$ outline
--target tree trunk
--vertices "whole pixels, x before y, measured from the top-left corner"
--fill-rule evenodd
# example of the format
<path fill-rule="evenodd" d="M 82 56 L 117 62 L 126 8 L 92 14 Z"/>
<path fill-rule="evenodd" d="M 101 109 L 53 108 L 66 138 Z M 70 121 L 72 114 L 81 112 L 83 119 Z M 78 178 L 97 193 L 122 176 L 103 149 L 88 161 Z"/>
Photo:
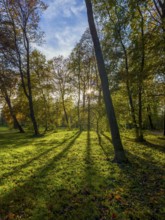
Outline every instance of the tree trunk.
<path fill-rule="evenodd" d="M 147 106 L 147 110 L 148 118 L 151 131 L 152 130 L 154 130 L 154 127 L 151 115 L 151 110 L 150 105 Z"/>
<path fill-rule="evenodd" d="M 91 113 L 90 108 L 90 94 L 88 94 L 88 130 L 89 132 L 91 127 L 90 124 L 90 111 Z"/>
<path fill-rule="evenodd" d="M 19 16 L 22 15 L 21 20 L 22 18 L 23 23 L 22 25 L 20 24 L 19 28 L 21 28 L 19 34 L 22 32 L 21 35 L 19 36 L 17 31 L 17 27 L 14 16 L 13 15 L 7 5 L 6 3 L 5 7 L 6 6 L 8 13 L 12 22 L 13 32 L 14 36 L 14 41 L 16 52 L 17 57 L 19 66 L 19 70 L 22 84 L 23 90 L 27 98 L 29 103 L 30 115 L 34 130 L 35 135 L 37 135 L 39 134 L 38 127 L 34 112 L 33 104 L 32 91 L 31 87 L 30 68 L 30 64 L 29 59 L 30 55 L 29 38 L 28 40 L 26 21 L 27 23 L 27 17 L 24 15 L 27 14 L 23 12 L 23 10 L 19 4 L 20 7 L 18 10 L 20 9 L 21 12 L 20 12 Z M 22 50 L 19 46 L 19 38 L 20 36 L 22 37 L 24 49 L 26 50 L 26 55 L 24 54 L 25 55 L 23 59 L 22 59 L 21 55 L 22 51 L 20 50 Z M 26 60 L 26 73 L 24 74 L 23 68 L 22 68 L 24 61 L 22 60 L 25 58 Z M 27 81 L 27 86 L 26 83 L 26 79 Z"/>
<path fill-rule="evenodd" d="M 164 114 L 163 127 L 163 134 L 165 137 L 165 108 L 164 110 Z"/>
<path fill-rule="evenodd" d="M 125 80 L 126 86 L 128 97 L 128 99 L 130 106 L 132 121 L 133 125 L 135 129 L 135 133 L 137 139 L 139 135 L 138 134 L 138 128 L 136 119 L 135 110 L 133 102 L 132 93 L 130 88 L 130 84 L 129 77 L 130 77 L 129 70 L 128 57 L 127 50 L 123 42 L 121 34 L 121 29 L 120 25 L 118 25 L 117 32 L 119 36 L 120 42 L 121 45 L 124 53 L 125 64 L 126 78 L 126 82 Z M 115 23 L 111 17 L 111 15 L 110 15 L 108 7 L 106 6 L 106 8 L 109 18 L 113 23 L 115 26 Z M 106 0 L 105 3 L 106 4 Z"/>
<path fill-rule="evenodd" d="M 65 101 L 63 95 L 62 96 L 62 103 L 65 117 L 66 122 L 69 129 L 70 129 L 70 124 L 68 116 L 65 105 Z"/>
<path fill-rule="evenodd" d="M 44 103 L 44 107 L 45 121 L 45 132 L 48 131 L 48 116 L 47 107 L 47 103 L 46 98 L 43 92 L 43 89 L 42 91 Z"/>
<path fill-rule="evenodd" d="M 142 13 L 139 5 L 137 5 L 138 9 L 137 7 L 139 13 L 141 17 L 141 63 L 140 70 L 138 78 L 138 97 L 139 113 L 138 117 L 139 121 L 139 136 L 137 140 L 141 142 L 144 141 L 143 133 L 142 122 L 142 118 L 143 114 L 142 109 L 142 97 L 143 81 L 144 68 L 145 62 L 145 50 L 144 33 L 144 20 L 143 15 Z"/>
<path fill-rule="evenodd" d="M 131 113 L 133 125 L 135 129 L 135 131 L 136 139 L 137 139 L 139 135 L 138 134 L 138 128 L 136 120 L 135 109 L 133 104 L 133 100 L 132 96 L 131 91 L 128 84 L 126 82 L 127 86 L 126 84 L 127 88 L 127 90 L 129 101 L 130 107 L 131 109 Z"/>
<path fill-rule="evenodd" d="M 86 87 L 85 80 L 84 78 L 83 85 L 83 112 L 85 112 L 85 107 L 86 93 Z"/>
<path fill-rule="evenodd" d="M 101 81 L 101 83 L 103 91 L 103 95 L 107 113 L 108 118 L 111 132 L 112 138 L 112 142 L 114 147 L 115 155 L 114 161 L 118 163 L 120 163 L 127 162 L 127 158 L 126 158 L 123 146 L 121 140 L 118 126 L 116 118 L 112 101 L 110 94 L 108 79 L 106 72 L 103 56 L 96 28 L 94 21 L 92 5 L 91 0 L 85 0 L 87 10 L 88 20 L 92 38 L 94 45 L 95 53 L 97 61 L 98 68 Z"/>
<path fill-rule="evenodd" d="M 143 136 L 143 132 L 142 128 L 143 130 L 142 125 L 142 89 L 141 82 L 139 82 L 139 87 L 138 98 L 139 112 L 138 116 L 139 120 L 138 119 L 139 123 L 139 136 L 137 140 L 138 141 L 143 142 L 144 140 Z"/>
<path fill-rule="evenodd" d="M 30 94 L 28 101 L 29 101 L 30 115 L 31 120 L 33 125 L 34 131 L 34 133 L 36 136 L 39 135 L 38 126 L 36 121 L 34 112 L 33 103 L 32 97 Z"/>
<path fill-rule="evenodd" d="M 16 128 L 21 132 L 19 133 L 25 133 L 22 127 L 19 123 L 13 110 L 10 99 L 6 91 L 5 93 L 5 99 L 9 109 L 11 117 L 12 117 L 14 124 L 15 126 L 16 124 Z"/>
<path fill-rule="evenodd" d="M 48 130 L 48 107 L 46 98 L 43 90 L 42 87 L 40 80 L 40 76 L 41 77 L 38 71 L 35 71 L 38 77 L 38 82 L 40 86 L 43 100 L 44 102 L 44 108 L 45 122 L 45 128 L 44 132 L 47 132 Z"/>
<path fill-rule="evenodd" d="M 80 112 L 80 92 L 81 88 L 80 75 L 81 71 L 80 60 L 80 50 L 79 52 L 79 59 L 78 63 L 79 61 L 78 75 L 78 109 L 77 107 L 78 115 L 78 125 L 81 132 L 82 127 L 81 129 L 81 127 Z"/>
<path fill-rule="evenodd" d="M 31 83 L 30 68 L 30 57 L 29 42 L 27 36 L 25 35 L 26 40 L 27 44 L 27 68 L 26 70 L 27 78 L 28 94 L 29 92 L 28 96 L 29 106 L 30 111 L 30 115 L 32 122 L 34 130 L 34 132 L 36 136 L 40 134 L 39 133 L 37 122 L 35 116 L 33 104 L 33 99 L 32 92 Z"/>

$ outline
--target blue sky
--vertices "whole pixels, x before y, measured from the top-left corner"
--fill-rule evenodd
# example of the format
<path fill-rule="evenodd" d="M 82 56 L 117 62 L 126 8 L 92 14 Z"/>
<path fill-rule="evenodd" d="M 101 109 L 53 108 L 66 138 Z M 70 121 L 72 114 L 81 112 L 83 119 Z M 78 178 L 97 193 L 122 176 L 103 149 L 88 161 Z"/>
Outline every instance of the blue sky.
<path fill-rule="evenodd" d="M 41 18 L 40 25 L 41 30 L 45 32 L 45 43 L 42 45 L 37 47 L 42 53 L 46 55 L 47 59 L 51 59 L 55 56 L 62 55 L 66 57 L 69 55 L 75 44 L 79 41 L 81 37 L 88 25 L 87 24 L 86 10 L 85 5 L 83 0 L 43 0 L 48 6 L 47 10 L 44 12 Z"/>

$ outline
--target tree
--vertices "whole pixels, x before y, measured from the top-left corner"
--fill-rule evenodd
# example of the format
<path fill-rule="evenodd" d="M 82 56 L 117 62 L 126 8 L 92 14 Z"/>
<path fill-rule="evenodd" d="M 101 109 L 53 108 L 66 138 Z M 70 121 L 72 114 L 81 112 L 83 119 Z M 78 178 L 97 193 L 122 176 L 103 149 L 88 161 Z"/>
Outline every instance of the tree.
<path fill-rule="evenodd" d="M 111 43 L 111 45 L 109 45 L 108 50 L 112 47 L 111 51 L 109 51 L 108 52 L 108 58 L 106 59 L 111 59 L 112 62 L 121 67 L 121 63 L 123 63 L 123 69 L 125 70 L 119 69 L 123 73 L 119 75 L 124 81 L 126 85 L 127 92 L 131 115 L 132 119 L 132 123 L 135 129 L 136 138 L 138 139 L 139 135 L 137 122 L 136 118 L 135 109 L 132 90 L 131 86 L 132 82 L 130 71 L 129 58 L 129 49 L 128 44 L 129 46 L 128 40 L 129 32 L 129 26 L 128 28 L 129 23 L 128 21 L 130 17 L 127 11 L 128 7 L 127 2 L 123 3 L 125 7 L 118 7 L 118 3 L 119 2 L 115 1 L 112 3 L 105 1 L 103 1 L 102 5 L 102 9 L 104 9 L 101 16 L 102 16 L 104 21 L 104 17 L 108 15 L 108 18 L 106 23 L 103 28 L 105 29 L 106 34 L 103 45 L 104 44 L 105 44 L 107 48 L 107 42 L 106 38 L 112 38 Z M 117 74 L 118 76 L 119 74 L 119 70 Z M 114 45 L 112 42 L 115 42 Z M 119 63 L 120 61 L 120 65 L 118 65 Z M 107 51 L 106 47 L 105 50 Z M 113 68 L 114 70 L 114 65 Z"/>
<path fill-rule="evenodd" d="M 34 98 L 35 98 L 34 103 L 34 107 L 36 107 L 36 102 L 38 107 L 39 106 L 38 110 L 36 112 L 36 116 L 38 123 L 42 124 L 42 127 L 44 124 L 45 129 L 45 133 L 48 129 L 49 130 L 51 122 L 50 105 L 50 93 L 53 92 L 53 85 L 52 80 L 53 76 L 51 72 L 51 63 L 46 61 L 46 57 L 40 52 L 36 50 L 35 50 L 31 53 L 30 57 L 31 69 L 32 82 Z"/>
<path fill-rule="evenodd" d="M 6 102 L 7 105 L 11 116 L 13 120 L 14 127 L 15 127 L 21 132 L 19 133 L 24 133 L 24 130 L 20 124 L 16 116 L 14 109 L 12 105 L 11 99 L 11 95 L 15 93 L 14 92 L 17 82 L 17 78 L 14 73 L 10 70 L 9 69 L 7 70 L 4 69 L 4 63 L 1 63 L 0 68 L 0 91 L 2 95 L 2 96 Z"/>
<path fill-rule="evenodd" d="M 63 58 L 64 57 L 60 56 L 58 57 L 54 57 L 52 61 L 52 70 L 54 85 L 56 92 L 60 93 L 59 94 L 59 97 L 61 101 L 63 108 L 65 120 L 68 128 L 70 129 L 70 118 L 68 112 L 67 106 L 67 102 L 71 96 L 71 90 L 70 77 L 70 73 L 68 70 L 68 60 Z"/>
<path fill-rule="evenodd" d="M 94 46 L 97 63 L 102 87 L 104 100 L 106 108 L 108 118 L 111 131 L 112 138 L 112 142 L 114 147 L 115 152 L 115 156 L 114 161 L 117 161 L 115 162 L 120 163 L 127 162 L 127 159 L 124 150 L 121 140 L 118 126 L 116 118 L 112 101 L 110 94 L 108 79 L 106 72 L 103 56 L 101 48 L 100 43 L 97 32 L 94 20 L 93 13 L 92 4 L 90 0 L 85 0 L 87 11 L 88 21 Z"/>
<path fill-rule="evenodd" d="M 31 43 L 39 40 L 40 34 L 38 31 L 38 24 L 40 16 L 40 12 L 46 9 L 46 5 L 42 1 L 38 0 L 28 1 L 23 1 L 17 0 L 15 1 L 3 0 L 3 14 L 4 20 L 7 20 L 6 24 L 11 31 L 12 41 L 14 45 L 14 50 L 16 58 L 15 68 L 18 68 L 19 70 L 23 90 L 28 100 L 31 120 L 33 125 L 35 135 L 38 135 L 39 133 L 38 127 L 35 115 L 33 103 L 33 95 L 31 79 L 30 64 Z"/>

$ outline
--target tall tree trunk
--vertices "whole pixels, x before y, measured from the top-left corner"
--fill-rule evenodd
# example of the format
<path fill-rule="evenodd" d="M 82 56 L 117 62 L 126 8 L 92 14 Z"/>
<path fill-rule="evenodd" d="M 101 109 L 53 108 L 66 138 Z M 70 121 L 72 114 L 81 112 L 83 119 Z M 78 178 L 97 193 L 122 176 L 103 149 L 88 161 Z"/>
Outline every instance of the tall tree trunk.
<path fill-rule="evenodd" d="M 108 79 L 106 72 L 103 56 L 96 28 L 93 15 L 93 12 L 91 0 L 85 0 L 87 10 L 88 20 L 92 38 L 94 45 L 95 53 L 97 61 L 98 68 L 102 86 L 104 99 L 105 104 L 108 118 L 111 132 L 112 138 L 112 142 L 114 147 L 115 155 L 114 161 L 120 163 L 127 162 L 127 158 L 126 158 L 123 146 L 121 140 L 118 126 L 116 118 L 112 101 L 110 94 Z"/>
<path fill-rule="evenodd" d="M 125 80 L 126 86 L 128 97 L 128 99 L 130 106 L 132 121 L 133 125 L 135 129 L 135 134 L 137 139 L 139 135 L 138 134 L 138 128 L 136 118 L 134 105 L 133 100 L 132 93 L 130 87 L 130 83 L 129 76 L 130 78 L 129 69 L 128 57 L 127 50 L 123 42 L 121 34 L 121 29 L 120 25 L 118 25 L 117 32 L 119 36 L 120 43 L 124 53 L 125 66 L 126 76 L 126 82 Z M 115 26 L 115 23 L 111 17 L 109 10 L 109 9 L 106 4 L 108 4 L 108 2 L 104 1 L 109 18 Z"/>
<path fill-rule="evenodd" d="M 28 94 L 29 92 L 28 96 L 29 106 L 30 111 L 30 115 L 32 122 L 34 130 L 34 132 L 36 136 L 40 134 L 39 133 L 37 122 L 35 116 L 33 102 L 32 90 L 31 85 L 30 67 L 30 56 L 29 41 L 26 35 L 26 34 L 25 32 L 25 37 L 27 44 L 26 48 L 27 54 L 27 68 L 26 70 L 27 80 Z"/>
<path fill-rule="evenodd" d="M 83 112 L 85 112 L 85 107 L 86 93 L 86 82 L 84 77 L 83 84 Z"/>
<path fill-rule="evenodd" d="M 35 71 L 38 77 L 38 82 L 41 89 L 40 88 L 42 95 L 42 96 L 44 103 L 44 109 L 45 123 L 45 132 L 49 131 L 48 130 L 48 107 L 46 97 L 42 88 L 41 82 L 40 81 L 40 77 L 41 77 L 38 71 Z"/>
<path fill-rule="evenodd" d="M 139 81 L 139 85 L 138 98 L 139 112 L 138 117 L 139 121 L 138 119 L 139 123 L 139 136 L 137 140 L 138 141 L 142 142 L 143 141 L 144 141 L 143 135 L 143 131 L 142 128 L 143 130 L 142 125 L 142 87 L 140 79 Z"/>
<path fill-rule="evenodd" d="M 66 122 L 69 129 L 70 129 L 70 124 L 68 116 L 66 109 L 65 104 L 64 96 L 62 94 L 62 103 L 65 117 Z"/>
<path fill-rule="evenodd" d="M 5 94 L 5 99 L 9 109 L 11 117 L 12 117 L 14 124 L 15 126 L 16 124 L 16 128 L 19 128 L 17 129 L 21 132 L 19 133 L 24 133 L 24 129 L 22 127 L 19 123 L 13 110 L 10 99 L 6 91 Z"/>
<path fill-rule="evenodd" d="M 90 131 L 91 127 L 90 123 L 90 119 L 91 115 L 90 116 L 91 111 L 90 110 L 90 94 L 88 94 L 88 131 Z"/>
<path fill-rule="evenodd" d="M 18 46 L 18 39 L 17 35 L 16 26 L 15 22 L 10 10 L 8 9 L 7 9 L 9 14 L 12 21 L 13 32 L 14 36 L 14 41 L 17 57 L 19 66 L 19 70 L 22 84 L 23 90 L 27 98 L 29 103 L 30 115 L 34 130 L 35 135 L 37 135 L 39 134 L 38 127 L 35 117 L 33 106 L 32 92 L 31 88 L 30 71 L 30 66 L 29 59 L 30 53 L 29 42 L 26 31 L 27 30 L 23 29 L 23 37 L 24 47 L 26 50 L 26 57 L 27 61 L 26 70 L 26 77 L 25 76 L 22 67 L 23 62 L 21 56 L 21 52 Z M 26 85 L 26 80 L 27 78 L 27 88 Z"/>
<path fill-rule="evenodd" d="M 78 126 L 81 131 L 81 126 L 80 113 L 80 80 L 78 75 L 78 85 L 79 83 L 78 90 L 78 98 L 77 107 L 78 121 Z"/>
<path fill-rule="evenodd" d="M 132 93 L 130 87 L 129 75 L 130 75 L 129 73 L 128 58 L 126 49 L 124 44 L 122 40 L 120 31 L 119 30 L 120 40 L 124 53 L 125 58 L 125 62 L 126 78 L 126 85 L 128 96 L 129 103 L 130 105 L 132 120 L 135 130 L 136 138 L 138 138 L 138 128 L 136 120 L 135 111 L 134 105 L 133 102 Z"/>
<path fill-rule="evenodd" d="M 154 130 L 154 127 L 151 114 L 151 110 L 150 105 L 147 106 L 147 110 L 148 118 L 151 131 L 152 130 Z"/>
<path fill-rule="evenodd" d="M 165 107 L 164 109 L 164 113 L 163 126 L 163 134 L 165 137 Z"/>
<path fill-rule="evenodd" d="M 142 122 L 143 121 L 142 118 L 143 114 L 142 116 L 142 97 L 143 81 L 144 68 L 145 62 L 145 51 L 144 34 L 144 20 L 143 15 L 141 11 L 140 7 L 137 3 L 137 8 L 139 13 L 141 17 L 141 63 L 140 70 L 138 78 L 138 97 L 139 113 L 138 117 L 139 121 L 139 134 L 138 141 L 142 142 L 143 141 L 144 141 L 143 133 Z"/>
<path fill-rule="evenodd" d="M 44 107 L 45 121 L 45 132 L 48 131 L 48 113 L 47 108 L 48 110 L 46 98 L 43 92 L 43 89 L 42 91 L 44 103 Z"/>
<path fill-rule="evenodd" d="M 81 60 L 80 55 L 80 47 L 78 52 L 79 52 L 78 56 L 79 55 L 78 59 L 79 57 L 78 63 L 79 61 L 78 66 L 78 104 L 77 102 L 78 106 L 77 108 L 78 114 L 78 125 L 81 132 L 82 127 L 81 129 L 80 111 L 80 95 L 81 85 L 80 78 L 81 68 L 80 64 Z"/>
<path fill-rule="evenodd" d="M 86 81 L 84 76 L 83 79 L 83 92 L 82 97 L 83 95 L 82 100 L 83 98 L 82 111 L 82 128 L 83 130 L 85 125 L 84 124 L 85 119 L 85 116 L 86 112 L 85 114 L 86 104 Z"/>
<path fill-rule="evenodd" d="M 37 124 L 34 112 L 33 104 L 33 100 L 31 95 L 29 95 L 28 101 L 29 101 L 30 115 L 31 120 L 33 125 L 34 133 L 36 136 L 39 135 L 38 125 Z"/>
<path fill-rule="evenodd" d="M 90 87 L 90 71 L 91 69 L 90 64 L 90 60 L 89 62 L 89 72 L 87 69 L 87 82 L 88 92 L 87 96 L 88 104 L 88 119 L 87 124 L 88 132 L 89 132 L 91 127 L 90 124 L 90 116 L 91 118 L 90 112 L 91 114 L 90 107 L 91 96 L 90 92 L 91 94 Z"/>

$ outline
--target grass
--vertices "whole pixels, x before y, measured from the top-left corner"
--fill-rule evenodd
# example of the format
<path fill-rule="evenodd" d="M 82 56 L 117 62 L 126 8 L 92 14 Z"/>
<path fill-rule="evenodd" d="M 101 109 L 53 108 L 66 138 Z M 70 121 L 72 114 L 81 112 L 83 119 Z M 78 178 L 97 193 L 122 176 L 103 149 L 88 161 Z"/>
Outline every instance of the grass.
<path fill-rule="evenodd" d="M 29 134 L 21 134 L 3 129 L 0 132 L 0 217 L 1 220 L 59 220 L 109 220 L 113 219 L 126 220 L 128 219 L 163 220 L 165 215 L 165 201 L 164 197 L 165 193 L 164 177 L 165 153 L 165 140 L 163 137 L 146 134 L 146 142 L 141 144 L 134 142 L 133 135 L 127 132 L 122 134 L 123 143 L 130 162 L 129 164 L 121 167 L 111 162 L 114 155 L 112 144 L 108 133 L 104 133 L 99 136 L 94 132 L 60 131 L 57 133 L 51 133 L 39 138 L 34 138 Z"/>

